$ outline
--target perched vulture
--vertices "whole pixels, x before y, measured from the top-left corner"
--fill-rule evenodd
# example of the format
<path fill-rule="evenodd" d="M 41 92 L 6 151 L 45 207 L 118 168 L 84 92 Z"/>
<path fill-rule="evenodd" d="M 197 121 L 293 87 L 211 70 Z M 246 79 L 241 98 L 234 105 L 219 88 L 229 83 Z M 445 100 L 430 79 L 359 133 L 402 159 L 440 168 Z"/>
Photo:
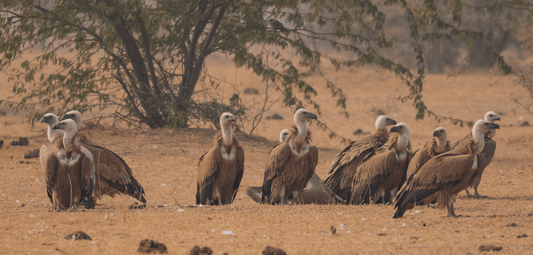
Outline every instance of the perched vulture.
<path fill-rule="evenodd" d="M 397 133 L 388 140 L 381 148 L 376 151 L 374 156 L 360 164 L 353 180 L 351 188 L 352 192 L 348 204 L 367 204 L 371 201 L 375 204 L 381 203 L 384 204 L 391 202 L 405 180 L 408 163 L 411 156 L 409 139 L 410 131 L 409 127 L 404 123 L 399 123 L 390 129 L 390 133 Z"/>
<path fill-rule="evenodd" d="M 44 170 L 48 196 L 50 197 L 55 210 L 65 210 L 72 207 L 74 210 L 81 204 L 87 208 L 94 208 L 93 204 L 87 203 L 91 200 L 94 185 L 95 171 L 92 154 L 86 149 L 77 145 L 73 140 L 77 130 L 75 122 L 71 120 L 65 120 L 54 125 L 51 133 L 53 140 L 52 145 L 53 153 L 42 159 L 45 164 Z M 54 133 L 53 130 L 63 130 L 64 134 L 60 132 Z"/>
<path fill-rule="evenodd" d="M 407 171 L 406 178 L 407 179 L 418 171 L 418 169 L 430 159 L 442 153 L 449 151 L 451 148 L 450 142 L 447 139 L 447 132 L 444 127 L 439 127 L 435 129 L 435 130 L 431 139 L 425 143 L 424 147 L 414 152 L 413 156 L 409 163 Z"/>
<path fill-rule="evenodd" d="M 95 166 L 96 179 L 94 187 L 93 197 L 97 199 L 105 195 L 113 197 L 118 194 L 124 194 L 129 195 L 143 203 L 146 203 L 145 194 L 143 187 L 140 184 L 133 176 L 130 168 L 122 158 L 110 150 L 102 146 L 96 144 L 88 139 L 85 135 L 78 133 L 74 138 L 74 143 L 78 145 L 86 148 L 93 154 Z M 66 113 L 62 118 L 62 120 L 71 119 L 75 121 L 78 130 L 82 127 L 82 119 L 81 114 L 77 111 L 73 110 Z"/>
<path fill-rule="evenodd" d="M 465 190 L 468 197 L 479 198 L 483 197 L 478 193 L 478 186 L 479 186 L 484 169 L 489 165 L 494 155 L 496 148 L 496 142 L 492 139 L 496 133 L 496 129 L 492 129 L 488 131 L 484 134 L 485 140 L 484 138 L 485 145 L 483 151 L 479 154 L 477 158 L 478 162 L 478 169 L 470 181 L 469 188 L 474 188 L 474 193 L 472 196 L 469 192 L 467 187 Z M 486 121 L 494 123 L 496 121 L 500 121 L 500 116 L 492 111 L 490 111 L 485 114 L 484 119 Z M 451 145 L 453 149 L 460 144 L 466 141 L 472 137 L 471 132 L 462 139 Z"/>
<path fill-rule="evenodd" d="M 296 125 L 290 132 L 285 141 L 271 149 L 267 160 L 262 191 L 262 203 L 276 204 L 279 203 L 286 204 L 290 195 L 292 195 L 293 205 L 298 198 L 298 195 L 303 191 L 308 181 L 312 176 L 318 163 L 318 148 L 309 144 L 311 140 L 311 134 L 307 129 L 306 119 L 317 119 L 316 115 L 302 108 L 297 111 L 294 116 L 294 121 Z"/>
<path fill-rule="evenodd" d="M 221 133 L 214 137 L 214 147 L 199 158 L 198 170 L 196 204 L 209 205 L 223 205 L 232 203 L 237 193 L 244 171 L 244 150 L 239 144 L 238 138 L 233 134 L 231 126 L 236 120 L 233 114 L 229 113 L 223 113 L 220 118 Z"/>
<path fill-rule="evenodd" d="M 347 203 L 352 192 L 351 187 L 354 177 L 360 164 L 372 157 L 378 149 L 382 147 L 389 139 L 389 131 L 387 130 L 387 126 L 397 124 L 396 121 L 384 115 L 380 115 L 375 122 L 376 131 L 374 134 L 361 140 L 352 142 L 336 155 L 332 163 L 328 172 L 329 175 L 325 181 L 325 185 Z"/>
<path fill-rule="evenodd" d="M 342 200 L 326 187 L 320 177 L 314 172 L 306 185 L 306 186 L 295 202 L 298 204 L 334 204 L 338 202 L 342 202 Z M 257 203 L 261 203 L 262 197 L 262 187 L 247 187 L 246 191 L 248 196 Z M 280 133 L 280 143 L 284 141 L 289 133 L 289 129 L 283 129 Z M 291 193 L 288 199 L 292 199 L 292 195 Z M 278 143 L 272 148 L 274 148 L 280 144 Z"/>
<path fill-rule="evenodd" d="M 491 129 L 498 129 L 499 125 L 483 120 L 478 120 L 475 124 L 472 131 L 472 138 L 465 141 L 450 151 L 443 153 L 431 159 L 423 165 L 420 168 L 414 175 L 410 177 L 405 186 L 398 195 L 395 206 L 397 210 L 392 218 L 399 218 L 403 216 L 406 210 L 413 208 L 416 205 L 425 205 L 433 201 L 432 195 L 436 195 L 438 204 L 441 209 L 448 208 L 448 216 L 455 217 L 453 206 L 457 193 L 468 187 L 471 179 L 479 167 L 477 158 L 484 148 L 484 133 Z"/>

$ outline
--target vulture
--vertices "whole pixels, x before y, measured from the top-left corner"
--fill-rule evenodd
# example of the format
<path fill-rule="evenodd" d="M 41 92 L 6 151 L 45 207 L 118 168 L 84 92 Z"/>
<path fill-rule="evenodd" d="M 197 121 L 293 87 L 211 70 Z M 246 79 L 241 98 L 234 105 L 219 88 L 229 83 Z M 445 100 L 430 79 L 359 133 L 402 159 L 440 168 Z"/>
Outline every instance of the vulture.
<path fill-rule="evenodd" d="M 206 205 L 223 205 L 232 203 L 237 193 L 244 171 L 244 150 L 239 144 L 238 138 L 233 134 L 231 126 L 236 120 L 233 114 L 229 113 L 223 113 L 220 118 L 221 133 L 214 137 L 214 146 L 206 153 L 200 157 L 198 167 L 197 189 L 196 198 L 196 204 Z"/>
<path fill-rule="evenodd" d="M 393 218 L 399 218 L 403 216 L 406 210 L 413 208 L 416 205 L 425 205 L 432 202 L 434 196 L 436 196 L 440 209 L 448 208 L 448 217 L 456 217 L 453 206 L 457 193 L 468 187 L 471 179 L 479 167 L 477 158 L 484 148 L 484 133 L 492 129 L 499 129 L 499 125 L 483 120 L 478 120 L 473 127 L 472 133 L 472 137 L 457 146 L 453 149 L 432 158 L 418 169 L 414 175 L 410 177 L 405 186 L 399 194 L 396 200 L 395 208 L 397 208 Z"/>
<path fill-rule="evenodd" d="M 468 190 L 468 188 L 465 189 L 467 197 L 480 198 L 484 197 L 478 194 L 478 189 L 484 169 L 489 165 L 494 155 L 496 148 L 496 142 L 492 139 L 495 135 L 496 131 L 495 129 L 491 129 L 485 133 L 484 138 L 485 145 L 483 151 L 479 154 L 477 158 L 478 162 L 478 168 L 476 172 L 472 178 L 470 182 L 469 187 L 474 189 L 474 195 L 471 195 Z M 500 121 L 500 116 L 492 111 L 490 111 L 485 114 L 484 119 L 486 121 L 494 123 L 496 121 Z M 472 137 L 471 132 L 462 139 L 453 144 L 452 147 L 453 148 L 466 141 Z"/>
<path fill-rule="evenodd" d="M 271 149 L 267 160 L 262 189 L 262 197 L 261 201 L 264 203 L 277 204 L 287 204 L 290 195 L 292 195 L 293 205 L 298 198 L 298 195 L 303 191 L 308 181 L 313 175 L 318 162 L 318 149 L 314 146 L 310 146 L 311 139 L 311 132 L 307 130 L 306 120 L 311 119 L 317 119 L 316 115 L 303 108 L 295 112 L 294 121 L 296 125 L 292 129 L 286 139 L 278 145 Z"/>
<path fill-rule="evenodd" d="M 405 180 L 408 163 L 411 156 L 409 139 L 410 133 L 409 127 L 404 123 L 399 123 L 390 129 L 390 133 L 396 133 L 382 147 L 375 151 L 375 155 L 369 159 L 360 164 L 354 177 L 351 188 L 352 192 L 347 204 L 367 204 L 371 201 L 375 204 L 381 203 L 384 204 L 391 202 Z"/>
<path fill-rule="evenodd" d="M 55 114 L 51 113 L 47 113 L 40 119 L 40 123 L 43 123 L 47 124 L 47 137 L 51 144 L 54 141 L 53 134 L 57 134 L 58 136 L 62 138 L 65 131 L 57 129 L 56 130 L 52 130 L 53 125 L 59 123 L 59 119 L 58 118 Z M 54 149 L 52 144 L 48 145 L 50 146 L 44 145 L 42 145 L 39 151 L 39 156 L 42 169 L 46 172 L 45 167 L 45 159 L 54 152 Z M 48 192 L 50 199 L 52 199 L 51 195 L 52 194 Z M 62 139 L 59 139 L 61 144 L 61 149 L 62 147 Z"/>
<path fill-rule="evenodd" d="M 91 141 L 83 134 L 77 133 L 73 139 L 76 144 L 84 147 L 93 154 L 96 177 L 94 188 L 93 197 L 97 199 L 105 195 L 113 197 L 118 194 L 123 194 L 131 196 L 143 203 L 146 203 L 145 194 L 143 187 L 140 184 L 133 176 L 132 171 L 130 168 L 122 158 L 112 151 Z M 82 127 L 82 119 L 81 114 L 77 111 L 73 110 L 66 113 L 62 118 L 62 120 L 71 119 L 76 123 L 77 131 Z"/>
<path fill-rule="evenodd" d="M 95 206 L 90 203 L 93 191 L 95 176 L 95 169 L 93 159 L 93 155 L 86 149 L 76 144 L 73 139 L 77 132 L 76 123 L 71 120 L 65 120 L 53 125 L 51 133 L 53 153 L 40 160 L 44 161 L 44 167 L 47 192 L 55 210 L 65 210 L 71 208 L 75 210 L 81 204 L 87 208 L 92 208 Z M 54 130 L 61 130 L 65 133 L 59 132 L 54 132 Z"/>
<path fill-rule="evenodd" d="M 380 115 L 375 122 L 376 131 L 374 134 L 361 140 L 352 142 L 336 155 L 332 163 L 328 172 L 329 175 L 325 181 L 326 186 L 347 203 L 352 192 L 351 187 L 353 179 L 356 174 L 359 165 L 370 158 L 375 155 L 376 150 L 382 147 L 389 139 L 389 131 L 387 130 L 387 126 L 392 125 L 397 125 L 396 121 L 384 115 Z"/>
<path fill-rule="evenodd" d="M 414 152 L 413 156 L 409 163 L 407 171 L 406 178 L 407 179 L 418 171 L 418 169 L 430 159 L 441 153 L 449 151 L 451 148 L 450 142 L 447 139 L 447 132 L 444 127 L 439 127 L 435 129 L 435 130 L 431 139 L 426 142 L 422 148 Z"/>
<path fill-rule="evenodd" d="M 298 204 L 334 204 L 343 201 L 326 187 L 320 177 L 314 172 L 312 176 L 309 180 L 305 188 L 299 196 L 296 202 Z M 247 187 L 246 191 L 248 196 L 257 203 L 261 203 L 262 195 L 262 187 Z M 280 143 L 284 141 L 289 133 L 289 129 L 283 129 L 280 133 Z M 271 150 L 280 144 L 278 142 Z M 289 196 L 289 199 L 292 199 L 292 196 Z"/>

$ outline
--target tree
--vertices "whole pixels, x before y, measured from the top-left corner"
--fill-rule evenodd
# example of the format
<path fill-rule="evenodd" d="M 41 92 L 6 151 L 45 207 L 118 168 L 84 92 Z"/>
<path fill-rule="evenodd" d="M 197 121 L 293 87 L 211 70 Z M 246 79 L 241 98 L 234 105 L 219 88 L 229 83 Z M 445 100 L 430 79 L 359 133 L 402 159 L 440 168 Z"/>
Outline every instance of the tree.
<path fill-rule="evenodd" d="M 406 0 L 333 0 L 329 1 L 261 0 L 247 1 L 233 0 L 66 0 L 3 0 L 0 4 L 1 9 L 0 32 L 0 69 L 9 73 L 16 97 L 0 102 L 17 110 L 45 108 L 49 111 L 62 111 L 68 107 L 83 111 L 96 107 L 116 107 L 127 118 L 132 118 L 153 128 L 166 126 L 186 128 L 200 103 L 192 100 L 196 85 L 202 78 L 205 58 L 215 52 L 232 56 L 236 66 L 245 67 L 267 80 L 272 81 L 283 92 L 283 103 L 287 106 L 311 105 L 320 113 L 320 106 L 312 100 L 317 91 L 304 78 L 318 71 L 321 61 L 327 60 L 337 67 L 343 66 L 354 67 L 374 65 L 395 73 L 410 89 L 410 94 L 401 100 L 411 100 L 418 110 L 417 118 L 422 118 L 427 114 L 442 117 L 427 109 L 422 99 L 423 80 L 425 69 L 422 43 L 429 40 L 456 38 L 463 42 L 472 44 L 476 39 L 486 36 L 483 32 L 463 29 L 461 25 L 463 3 L 458 0 L 424 0 L 421 6 Z M 383 52 L 396 49 L 394 42 L 387 39 L 385 25 L 387 7 L 405 11 L 404 19 L 411 39 L 412 58 L 417 64 L 413 73 L 405 63 L 412 60 L 394 60 L 384 57 Z M 325 83 L 341 108 L 345 108 L 345 97 L 339 88 L 326 79 Z M 507 74 L 509 69 L 499 54 L 487 44 L 485 50 Z M 327 43 L 329 50 L 340 54 L 324 55 L 324 50 L 307 46 L 317 42 Z M 288 30 L 283 32 L 268 25 L 270 19 L 278 19 Z M 42 71 L 44 66 L 52 66 L 56 69 L 49 74 Z M 37 52 L 31 55 L 24 53 Z"/>

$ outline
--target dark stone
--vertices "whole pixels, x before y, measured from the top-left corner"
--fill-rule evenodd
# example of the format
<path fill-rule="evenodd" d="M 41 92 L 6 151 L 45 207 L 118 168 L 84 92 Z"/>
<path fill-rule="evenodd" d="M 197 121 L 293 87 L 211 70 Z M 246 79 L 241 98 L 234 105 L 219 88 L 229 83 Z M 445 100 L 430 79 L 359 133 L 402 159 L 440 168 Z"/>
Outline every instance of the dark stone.
<path fill-rule="evenodd" d="M 479 247 L 479 251 L 501 251 L 502 249 L 502 247 L 501 246 L 489 245 L 482 245 Z"/>
<path fill-rule="evenodd" d="M 280 115 L 276 113 L 271 116 L 267 116 L 266 120 L 267 119 L 280 120 L 283 120 L 283 117 Z"/>
<path fill-rule="evenodd" d="M 25 146 L 29 145 L 29 141 L 28 139 L 24 137 L 20 137 L 19 140 L 20 141 L 12 141 L 10 144 L 10 145 L 15 146 Z"/>
<path fill-rule="evenodd" d="M 420 239 L 419 238 L 415 236 L 411 236 L 410 239 L 416 240 Z"/>
<path fill-rule="evenodd" d="M 147 239 L 145 239 L 141 241 L 137 251 L 140 253 L 148 253 L 146 254 L 153 253 L 160 253 L 158 254 L 168 253 L 167 248 L 163 243 L 159 243 L 155 241 Z"/>
<path fill-rule="evenodd" d="M 524 234 L 517 236 L 517 238 L 524 238 L 528 237 L 527 234 Z"/>
<path fill-rule="evenodd" d="M 510 227 L 516 227 L 517 225 L 517 224 L 511 221 L 505 226 Z"/>
<path fill-rule="evenodd" d="M 191 250 L 189 254 L 192 255 L 211 255 L 212 253 L 212 252 L 211 248 L 207 247 L 200 248 L 199 246 L 194 246 Z"/>
<path fill-rule="evenodd" d="M 24 154 L 24 158 L 26 159 L 33 158 L 38 158 L 39 156 L 39 149 L 34 149 L 36 150 L 29 151 Z"/>
<path fill-rule="evenodd" d="M 385 233 L 379 233 L 376 235 L 381 236 L 385 236 L 387 234 Z"/>
<path fill-rule="evenodd" d="M 337 231 L 335 227 L 333 226 L 331 226 L 330 229 L 333 235 L 336 235 Z"/>
<path fill-rule="evenodd" d="M 360 128 L 359 128 L 353 132 L 353 135 L 360 135 L 364 133 L 362 129 Z"/>
<path fill-rule="evenodd" d="M 246 94 L 259 94 L 259 91 L 258 90 L 254 88 L 249 87 L 245 89 L 243 93 Z"/>
<path fill-rule="evenodd" d="M 521 123 L 520 126 L 524 127 L 522 126 L 527 126 L 531 125 L 527 122 L 529 121 L 525 121 Z"/>
<path fill-rule="evenodd" d="M 269 246 L 268 245 L 262 253 L 264 255 L 287 255 L 285 254 L 287 253 L 282 250 L 281 249 Z"/>
<path fill-rule="evenodd" d="M 70 234 L 66 235 L 64 238 L 68 240 L 92 240 L 90 236 L 85 233 L 81 231 L 77 231 L 77 232 Z"/>
<path fill-rule="evenodd" d="M 2 140 L 0 140 L 0 149 L 3 147 L 4 141 Z"/>

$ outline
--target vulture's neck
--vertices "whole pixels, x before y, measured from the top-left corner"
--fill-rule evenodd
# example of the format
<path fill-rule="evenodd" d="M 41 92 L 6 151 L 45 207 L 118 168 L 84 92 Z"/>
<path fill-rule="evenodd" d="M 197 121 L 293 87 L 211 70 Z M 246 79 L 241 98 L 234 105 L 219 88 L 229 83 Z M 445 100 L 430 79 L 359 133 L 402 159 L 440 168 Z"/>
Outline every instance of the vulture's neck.
<path fill-rule="evenodd" d="M 436 147 L 435 152 L 437 153 L 441 153 L 445 151 L 446 149 L 447 139 L 445 138 L 441 139 L 437 138 L 436 141 Z"/>
<path fill-rule="evenodd" d="M 68 151 L 72 150 L 74 146 L 73 145 L 73 138 L 76 134 L 77 130 L 76 129 L 72 129 L 65 132 L 65 133 L 63 137 L 63 142 L 65 150 Z"/>
<path fill-rule="evenodd" d="M 53 140 L 53 135 L 55 131 L 53 129 L 52 131 L 52 126 L 57 123 L 53 123 L 55 124 L 49 124 L 48 126 L 47 133 L 47 137 L 50 142 L 54 141 Z"/>
<path fill-rule="evenodd" d="M 395 148 L 398 153 L 402 152 L 407 148 L 409 140 L 409 133 L 406 133 L 399 135 L 398 139 L 396 143 Z"/>
<path fill-rule="evenodd" d="M 298 132 L 297 136 L 294 138 L 294 142 L 299 143 L 297 144 L 302 144 L 307 136 L 307 126 L 305 121 L 298 121 L 300 122 L 296 123 Z"/>
<path fill-rule="evenodd" d="M 233 139 L 232 130 L 230 125 L 222 125 L 221 127 L 222 131 L 223 145 L 226 146 L 231 146 L 233 143 Z"/>
<path fill-rule="evenodd" d="M 496 133 L 496 129 L 492 129 L 490 130 L 485 133 L 485 136 L 492 139 L 494 137 Z"/>
<path fill-rule="evenodd" d="M 478 154 L 483 150 L 484 146 L 484 133 L 477 129 L 473 129 L 472 133 L 473 137 L 474 143 L 475 144 L 473 153 L 474 155 Z"/>

